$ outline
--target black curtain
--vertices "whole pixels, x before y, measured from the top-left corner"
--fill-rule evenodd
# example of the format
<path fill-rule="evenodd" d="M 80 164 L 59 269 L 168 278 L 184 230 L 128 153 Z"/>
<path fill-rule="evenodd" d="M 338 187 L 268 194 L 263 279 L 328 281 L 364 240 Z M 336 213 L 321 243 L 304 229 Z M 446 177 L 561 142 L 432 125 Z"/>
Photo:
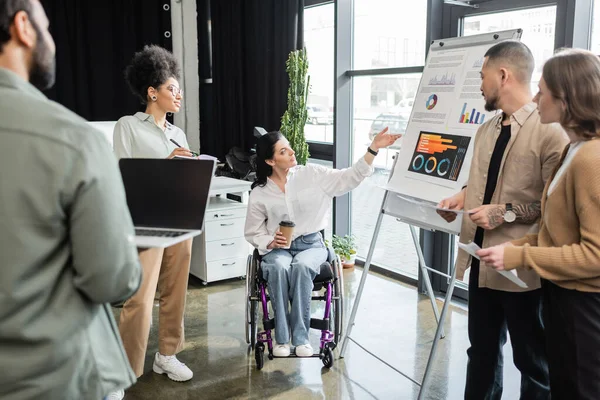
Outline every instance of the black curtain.
<path fill-rule="evenodd" d="M 100 1 L 62 0 L 41 0 L 50 21 L 50 29 L 57 48 L 57 77 L 55 86 L 46 93 L 48 97 L 60 103 L 88 120 L 115 120 L 123 116 L 140 110 L 141 106 L 139 102 L 130 92 L 125 82 L 123 72 L 135 52 L 141 50 L 145 44 L 156 44 L 172 50 L 170 0 L 104 0 Z"/>
<path fill-rule="evenodd" d="M 253 126 L 260 126 L 270 131 L 280 129 L 280 120 L 287 107 L 287 92 L 289 80 L 284 66 L 290 52 L 303 47 L 303 18 L 304 0 L 211 0 L 210 5 L 212 36 L 212 72 L 214 99 L 215 132 L 206 132 L 201 128 L 201 142 L 202 152 L 222 158 L 230 148 L 236 146 L 246 149 L 253 147 Z"/>

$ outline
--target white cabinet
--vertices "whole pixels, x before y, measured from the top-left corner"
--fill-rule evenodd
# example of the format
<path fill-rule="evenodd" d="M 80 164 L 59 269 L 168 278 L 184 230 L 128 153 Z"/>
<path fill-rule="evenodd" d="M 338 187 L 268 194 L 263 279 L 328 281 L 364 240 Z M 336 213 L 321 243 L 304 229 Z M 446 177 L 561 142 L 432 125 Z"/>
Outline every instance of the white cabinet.
<path fill-rule="evenodd" d="M 204 284 L 211 282 L 238 277 L 243 277 L 246 273 L 246 263 L 247 257 L 253 249 L 244 238 L 244 229 L 248 194 L 251 183 L 224 177 L 215 177 L 211 186 L 210 199 L 205 215 L 204 231 L 202 235 L 195 237 L 193 241 L 191 265 L 190 270 L 191 274 L 201 279 Z M 239 197 L 241 201 L 227 199 L 226 194 L 231 194 Z"/>

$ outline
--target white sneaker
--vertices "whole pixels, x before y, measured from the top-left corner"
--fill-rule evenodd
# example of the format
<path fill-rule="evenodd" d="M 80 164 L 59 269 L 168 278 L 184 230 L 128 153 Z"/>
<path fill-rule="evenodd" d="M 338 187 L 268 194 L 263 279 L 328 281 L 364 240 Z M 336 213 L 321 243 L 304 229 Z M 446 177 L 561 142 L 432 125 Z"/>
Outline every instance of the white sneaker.
<path fill-rule="evenodd" d="M 122 400 L 124 397 L 124 390 L 120 390 L 113 392 L 109 393 L 107 397 L 104 399 L 109 400 Z"/>
<path fill-rule="evenodd" d="M 193 372 L 183 363 L 178 360 L 175 355 L 171 356 L 166 356 L 162 355 L 157 352 L 154 361 L 153 366 L 153 370 L 155 373 L 162 374 L 166 373 L 169 378 L 174 381 L 181 382 L 190 380 L 193 376 Z"/>
<path fill-rule="evenodd" d="M 273 355 L 276 357 L 288 357 L 290 354 L 290 345 L 288 344 L 276 344 L 274 347 L 273 351 Z"/>
<path fill-rule="evenodd" d="M 302 345 L 296 346 L 295 350 L 296 356 L 301 357 L 311 357 L 313 354 L 313 349 L 311 345 L 309 344 L 306 344 Z"/>

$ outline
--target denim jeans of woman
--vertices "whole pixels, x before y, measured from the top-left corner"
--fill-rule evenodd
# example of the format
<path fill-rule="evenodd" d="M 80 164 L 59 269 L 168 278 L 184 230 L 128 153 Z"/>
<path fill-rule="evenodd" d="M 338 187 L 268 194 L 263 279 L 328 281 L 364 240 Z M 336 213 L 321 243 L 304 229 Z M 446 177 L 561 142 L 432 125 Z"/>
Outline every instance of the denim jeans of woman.
<path fill-rule="evenodd" d="M 268 290 L 275 316 L 275 339 L 278 344 L 287 344 L 290 340 L 290 327 L 292 335 L 292 346 L 299 346 L 309 343 L 308 336 L 311 313 L 310 309 L 313 284 L 312 282 L 320 270 L 320 265 L 327 260 L 328 252 L 323 241 L 322 235 L 319 232 L 297 237 L 292 243 L 289 249 L 275 249 L 263 256 L 261 266 L 264 278 L 268 284 Z"/>

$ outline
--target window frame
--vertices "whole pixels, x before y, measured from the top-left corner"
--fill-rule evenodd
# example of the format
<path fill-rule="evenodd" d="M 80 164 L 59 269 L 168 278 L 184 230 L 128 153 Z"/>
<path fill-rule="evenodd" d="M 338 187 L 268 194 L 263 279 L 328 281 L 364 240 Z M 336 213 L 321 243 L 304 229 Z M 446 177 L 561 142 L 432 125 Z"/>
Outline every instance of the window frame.
<path fill-rule="evenodd" d="M 593 0 L 471 0 L 470 4 L 474 7 L 445 4 L 443 0 L 427 0 L 426 44 L 427 49 L 432 40 L 457 36 L 461 32 L 464 17 L 479 14 L 492 13 L 553 5 L 557 6 L 555 29 L 555 48 L 570 47 L 590 48 L 593 10 Z M 353 106 L 352 101 L 353 93 L 352 86 L 353 78 L 357 76 L 394 75 L 423 72 L 423 66 L 417 66 L 394 68 L 356 70 L 352 68 L 353 51 L 353 21 L 354 4 L 353 0 L 335 0 L 335 35 L 334 82 L 334 139 L 332 144 L 310 142 L 311 157 L 333 161 L 335 168 L 345 168 L 351 166 L 351 151 L 352 141 L 347 133 L 352 131 Z M 421 230 L 421 245 L 428 267 L 448 271 L 453 257 L 453 243 L 455 239 L 444 233 Z M 334 199 L 334 232 L 342 235 L 350 232 L 351 222 L 351 194 Z M 434 275 L 432 281 L 435 291 L 446 291 L 445 278 Z M 333 1 L 319 0 L 305 0 L 305 7 L 328 4 Z M 464 285 L 457 282 L 456 294 L 464 298 L 468 295 L 465 289 L 461 289 Z M 371 267 L 377 269 L 377 264 Z"/>

